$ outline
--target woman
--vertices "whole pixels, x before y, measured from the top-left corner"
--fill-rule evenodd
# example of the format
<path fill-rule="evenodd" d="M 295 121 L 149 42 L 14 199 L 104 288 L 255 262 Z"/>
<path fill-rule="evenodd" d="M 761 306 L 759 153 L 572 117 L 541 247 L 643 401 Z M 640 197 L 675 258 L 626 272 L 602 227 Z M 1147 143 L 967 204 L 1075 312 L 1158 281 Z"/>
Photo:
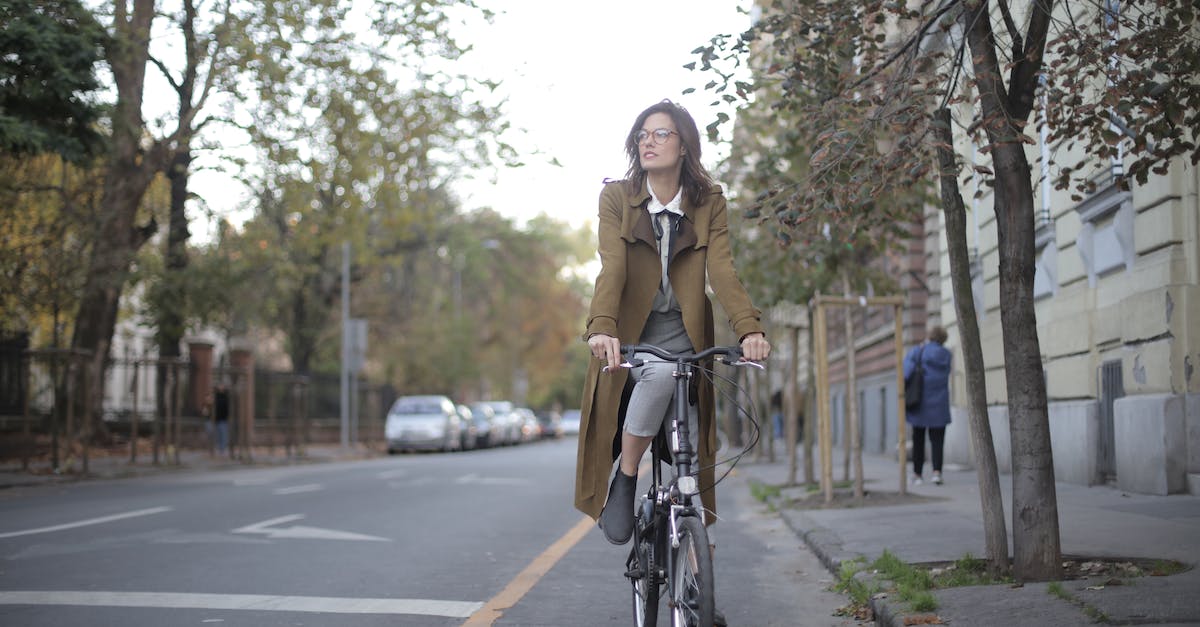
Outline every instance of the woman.
<path fill-rule="evenodd" d="M 952 354 L 944 345 L 947 339 L 947 332 L 941 326 L 934 326 L 929 330 L 928 341 L 909 350 L 904 360 L 904 374 L 906 381 L 919 362 L 924 372 L 920 404 L 914 409 L 907 410 L 906 418 L 912 429 L 912 439 L 913 485 L 924 483 L 922 475 L 925 458 L 925 442 L 927 433 L 932 448 L 932 480 L 934 484 L 942 485 L 943 447 L 946 426 L 951 422 L 948 385 Z"/>
<path fill-rule="evenodd" d="M 760 312 L 754 308 L 732 265 L 725 198 L 700 162 L 700 136 L 688 111 L 665 100 L 640 113 L 624 142 L 630 166 L 625 180 L 606 182 L 600 196 L 598 237 L 601 262 L 584 336 L 593 356 L 584 387 L 576 482 L 575 507 L 598 520 L 609 542 L 622 545 L 631 537 L 637 468 L 641 458 L 669 411 L 674 387 L 670 365 L 648 360 L 645 366 L 632 370 L 603 367 L 621 363 L 620 344 L 646 343 L 673 351 L 702 350 L 714 344 L 713 311 L 705 292 L 706 280 L 719 300 L 742 347 L 744 359 L 763 361 L 771 351 L 760 322 Z M 702 503 L 709 513 L 716 510 L 712 488 L 717 445 L 711 382 L 701 381 L 689 409 L 690 429 L 699 460 Z M 613 473 L 614 457 L 620 461 Z"/>

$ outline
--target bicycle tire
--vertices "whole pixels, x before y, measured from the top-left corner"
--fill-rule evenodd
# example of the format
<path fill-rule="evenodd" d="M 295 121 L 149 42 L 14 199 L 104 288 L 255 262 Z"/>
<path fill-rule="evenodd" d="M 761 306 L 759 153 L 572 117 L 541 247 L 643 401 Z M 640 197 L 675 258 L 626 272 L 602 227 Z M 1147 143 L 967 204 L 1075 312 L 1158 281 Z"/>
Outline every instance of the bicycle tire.
<path fill-rule="evenodd" d="M 646 534 L 646 526 L 639 511 L 635 523 L 634 546 L 631 551 L 630 562 L 630 570 L 638 569 L 642 572 L 640 577 L 630 579 L 632 590 L 633 613 L 636 627 L 656 627 L 657 623 L 660 589 L 657 573 L 659 569 L 656 546 L 657 529 Z"/>
<path fill-rule="evenodd" d="M 715 608 L 713 564 L 706 529 L 697 516 L 685 516 L 677 520 L 679 546 L 672 551 L 672 568 L 670 576 L 670 603 L 672 627 L 709 627 L 713 625 Z"/>

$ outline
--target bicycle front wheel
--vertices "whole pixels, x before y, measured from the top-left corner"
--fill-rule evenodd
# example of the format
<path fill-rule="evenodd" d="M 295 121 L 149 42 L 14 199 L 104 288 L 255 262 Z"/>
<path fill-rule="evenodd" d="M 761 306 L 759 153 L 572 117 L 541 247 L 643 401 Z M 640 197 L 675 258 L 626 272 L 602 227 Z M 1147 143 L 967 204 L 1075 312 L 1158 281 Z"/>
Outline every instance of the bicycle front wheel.
<path fill-rule="evenodd" d="M 713 625 L 715 608 L 713 564 L 706 530 L 700 519 L 693 516 L 687 516 L 677 520 L 679 547 L 673 551 L 670 583 L 672 627 L 709 627 Z"/>

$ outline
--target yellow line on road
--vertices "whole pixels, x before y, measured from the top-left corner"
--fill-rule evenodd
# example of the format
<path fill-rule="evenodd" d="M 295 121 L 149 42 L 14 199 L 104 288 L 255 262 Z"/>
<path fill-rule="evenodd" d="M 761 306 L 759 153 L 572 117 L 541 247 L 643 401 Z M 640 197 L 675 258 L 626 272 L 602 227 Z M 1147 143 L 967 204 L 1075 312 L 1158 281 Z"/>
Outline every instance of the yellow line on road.
<path fill-rule="evenodd" d="M 590 517 L 584 516 L 579 522 L 536 558 L 523 570 L 499 593 L 478 610 L 464 623 L 462 627 L 481 627 L 490 626 L 502 616 L 503 612 L 519 602 L 562 557 L 585 536 L 595 523 Z"/>

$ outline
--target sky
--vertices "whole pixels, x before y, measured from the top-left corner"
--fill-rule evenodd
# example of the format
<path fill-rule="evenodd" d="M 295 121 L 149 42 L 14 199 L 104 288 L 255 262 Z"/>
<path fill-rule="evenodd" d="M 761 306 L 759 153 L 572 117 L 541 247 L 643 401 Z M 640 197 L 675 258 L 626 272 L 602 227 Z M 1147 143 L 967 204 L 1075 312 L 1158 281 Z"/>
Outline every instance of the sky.
<path fill-rule="evenodd" d="M 591 4 L 560 0 L 479 0 L 481 5 L 497 13 L 493 24 L 463 27 L 458 42 L 474 46 L 464 60 L 464 71 L 502 82 L 499 92 L 508 99 L 503 111 L 514 130 L 503 138 L 520 152 L 524 167 L 472 172 L 453 185 L 466 211 L 489 207 L 521 224 L 543 213 L 577 227 L 594 224 L 602 179 L 622 177 L 628 167 L 622 142 L 639 112 L 667 97 L 691 111 L 702 132 L 721 110 L 733 115 L 732 108 L 715 109 L 709 105 L 717 98 L 701 89 L 713 76 L 681 67 L 697 59 L 690 51 L 709 42 L 715 34 L 738 34 L 750 26 L 750 16 L 737 10 L 752 4 L 747 0 L 611 0 Z M 197 173 L 192 180 L 218 215 L 237 223 L 249 217 L 245 189 L 232 180 L 212 171 Z M 712 169 L 720 157 L 720 147 L 705 143 L 703 162 Z M 697 92 L 685 96 L 681 92 L 692 86 Z M 721 133 L 732 133 L 727 123 Z"/>
<path fill-rule="evenodd" d="M 527 132 L 510 139 L 524 154 L 526 166 L 500 171 L 494 184 L 483 177 L 455 185 L 467 210 L 488 206 L 521 223 L 543 212 L 577 227 L 594 221 L 603 178 L 621 178 L 628 168 L 622 142 L 636 117 L 644 109 L 666 97 L 689 109 L 701 130 L 715 119 L 718 109 L 710 106 L 716 97 L 702 88 L 713 76 L 681 67 L 698 59 L 690 51 L 709 42 L 715 34 L 738 34 L 750 26 L 750 17 L 737 9 L 750 3 L 738 0 L 615 0 L 587 4 L 557 0 L 510 0 L 483 3 L 488 7 L 502 11 L 491 26 L 470 37 L 474 49 L 467 59 L 503 82 L 509 122 Z M 720 156 L 720 148 L 705 144 L 703 161 L 711 168 Z M 690 95 L 681 94 L 688 86 L 697 90 Z M 732 128 L 726 123 L 721 132 L 728 135 Z M 549 164 L 555 158 L 562 167 Z"/>

